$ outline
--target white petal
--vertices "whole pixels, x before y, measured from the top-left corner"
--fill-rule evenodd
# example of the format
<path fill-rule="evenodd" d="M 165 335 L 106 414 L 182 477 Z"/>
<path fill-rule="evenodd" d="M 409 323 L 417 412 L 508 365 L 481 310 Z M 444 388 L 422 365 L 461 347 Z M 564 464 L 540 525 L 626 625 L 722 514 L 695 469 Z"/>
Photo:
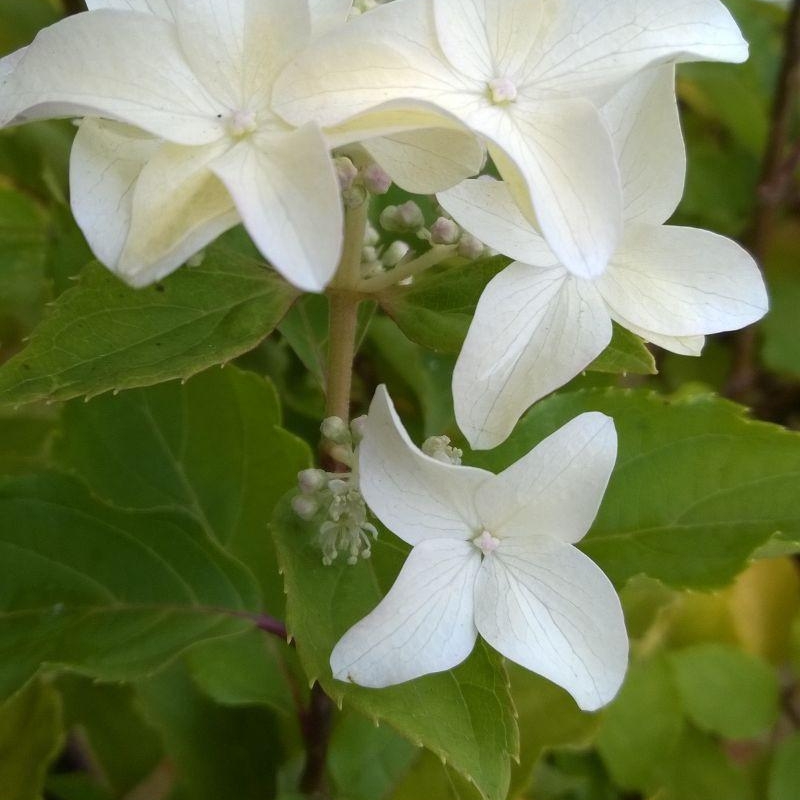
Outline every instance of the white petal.
<path fill-rule="evenodd" d="M 594 711 L 611 701 L 620 688 L 626 671 L 629 645 L 620 601 L 610 581 L 590 559 L 570 545 L 542 537 L 523 542 L 518 540 L 503 542 L 498 550 L 484 561 L 476 581 L 475 598 L 475 622 L 482 637 L 503 655 L 524 667 L 545 677 L 568 691 L 583 710 Z"/>
<path fill-rule="evenodd" d="M 563 265 L 578 276 L 592 278 L 602 273 L 619 242 L 622 224 L 622 190 L 612 142 L 598 111 L 585 100 L 533 103 L 520 99 L 511 112 L 505 113 L 503 109 L 491 109 L 479 123 L 482 132 L 501 148 L 516 168 L 510 176 L 502 159 L 498 164 L 505 180 L 522 185 L 532 200 L 539 226 L 546 240 Z"/>
<path fill-rule="evenodd" d="M 333 277 L 340 258 L 343 238 L 343 217 L 339 186 L 324 138 L 316 126 L 310 124 L 290 134 L 281 134 L 242 141 L 235 148 L 212 164 L 212 168 L 226 185 L 252 238 L 263 254 L 284 277 L 300 289 L 316 292 L 322 291 Z"/>
<path fill-rule="evenodd" d="M 675 211 L 683 194 L 686 170 L 686 155 L 675 89 L 675 67 L 670 65 L 649 69 L 626 84 L 601 111 L 610 129 L 618 157 L 622 181 L 625 221 L 661 224 L 667 221 Z"/>
<path fill-rule="evenodd" d="M 768 309 L 768 301 L 762 276 L 754 260 L 744 249 L 730 239 L 699 229 L 639 224 L 631 226 L 607 273 L 598 282 L 598 288 L 613 312 L 642 329 L 670 336 L 696 336 L 740 329 L 760 319 Z"/>
<path fill-rule="evenodd" d="M 528 0 L 433 0 L 439 42 L 450 63 L 460 71 L 477 80 L 488 81 L 492 79 L 514 76 L 524 63 L 537 36 L 542 17 L 542 3 Z"/>
<path fill-rule="evenodd" d="M 309 0 L 313 36 L 318 37 L 330 32 L 345 24 L 353 5 L 353 0 Z"/>
<path fill-rule="evenodd" d="M 274 86 L 273 109 L 291 123 L 302 124 L 312 119 L 327 128 L 401 98 L 419 101 L 434 101 L 448 109 L 448 99 L 459 102 L 466 82 L 445 61 L 436 39 L 432 8 L 427 0 L 394 0 L 348 22 L 345 26 L 320 40 L 286 66 Z M 385 131 L 378 130 L 372 135 L 379 135 Z"/>
<path fill-rule="evenodd" d="M 272 83 L 282 67 L 309 42 L 311 29 L 307 3 L 296 0 L 172 0 L 181 46 L 192 68 L 211 93 L 232 110 L 249 111 L 265 110 L 269 107 Z"/>
<path fill-rule="evenodd" d="M 562 386 L 588 366 L 605 348 L 611 339 L 612 327 L 607 309 L 591 284 L 569 276 L 563 268 L 541 269 L 515 262 L 490 282 L 482 296 L 454 372 L 453 387 L 456 415 L 460 428 L 475 449 L 490 449 L 506 439 L 522 415 L 533 403 Z"/>
<path fill-rule="evenodd" d="M 469 132 L 439 128 L 434 128 L 395 134 L 391 136 L 372 139 L 361 143 L 369 153 L 402 189 L 415 194 L 434 194 L 480 172 L 485 162 L 485 149 L 477 138 Z"/>
<path fill-rule="evenodd" d="M 677 337 L 660 334 L 640 328 L 612 311 L 612 319 L 625 328 L 640 337 L 645 341 L 676 354 L 691 357 L 700 357 L 707 341 L 705 336 L 689 336 Z"/>
<path fill-rule="evenodd" d="M 121 277 L 134 287 L 146 286 L 166 276 L 182 265 L 189 258 L 240 221 L 232 199 L 226 188 L 209 168 L 210 163 L 226 151 L 230 145 L 224 141 L 200 147 L 188 147 L 165 143 L 143 169 L 135 187 L 130 230 L 117 270 Z"/>
<path fill-rule="evenodd" d="M 130 229 L 134 190 L 141 171 L 162 144 L 161 140 L 148 136 L 135 128 L 109 121 L 85 119 L 81 123 L 73 145 L 70 161 L 70 193 L 73 213 L 97 259 L 111 269 L 117 272 L 119 260 Z"/>
<path fill-rule="evenodd" d="M 217 140 L 224 132 L 223 122 L 216 116 L 223 111 L 200 84 L 182 55 L 173 24 L 157 17 L 109 10 L 101 10 L 69 17 L 40 32 L 15 69 L 0 88 L 0 121 L 14 119 L 20 121 L 62 116 L 100 116 L 131 124 L 170 141 L 187 144 L 202 144 Z"/>
<path fill-rule="evenodd" d="M 526 264 L 543 267 L 556 266 L 558 260 L 541 235 L 522 212 L 505 182 L 483 179 L 466 180 L 451 189 L 437 195 L 438 202 L 461 226 L 488 246 L 509 257 Z"/>
<path fill-rule="evenodd" d="M 170 20 L 174 19 L 172 11 L 167 0 L 86 0 L 86 5 L 89 10 L 108 9 L 112 9 L 134 11 L 142 13 L 149 13 Z"/>
<path fill-rule="evenodd" d="M 543 535 L 569 543 L 576 543 L 585 536 L 596 516 L 613 470 L 617 455 L 617 437 L 613 420 L 601 413 L 593 412 L 580 415 L 544 440 L 519 461 L 480 487 L 475 501 L 487 530 L 504 539 L 509 537 L 525 539 L 535 535 Z"/>
<path fill-rule="evenodd" d="M 402 683 L 429 674 L 452 669 L 466 659 L 473 649 L 477 636 L 473 616 L 475 579 L 481 563 L 480 553 L 472 543 L 449 540 L 425 541 L 413 549 L 392 588 L 375 610 L 345 633 L 332 652 L 330 662 L 334 678 L 368 687 L 381 688 Z"/>
<path fill-rule="evenodd" d="M 723 61 L 738 63 L 748 59 L 748 47 L 731 15 L 719 0 L 680 0 L 676 2 L 661 0 L 562 0 L 558 5 L 558 11 L 552 14 L 529 60 L 526 82 L 542 93 L 551 93 L 560 97 L 570 93 L 584 95 L 599 87 L 612 88 L 647 66 L 659 63 L 702 60 Z"/>
<path fill-rule="evenodd" d="M 398 417 L 385 387 L 381 386 L 377 390 L 369 411 L 364 439 L 359 447 L 360 488 L 371 510 L 389 530 L 412 545 L 431 539 L 470 539 L 480 534 L 480 523 L 474 507 L 474 497 L 478 487 L 492 475 L 482 470 L 446 464 L 425 455 L 413 444 Z"/>

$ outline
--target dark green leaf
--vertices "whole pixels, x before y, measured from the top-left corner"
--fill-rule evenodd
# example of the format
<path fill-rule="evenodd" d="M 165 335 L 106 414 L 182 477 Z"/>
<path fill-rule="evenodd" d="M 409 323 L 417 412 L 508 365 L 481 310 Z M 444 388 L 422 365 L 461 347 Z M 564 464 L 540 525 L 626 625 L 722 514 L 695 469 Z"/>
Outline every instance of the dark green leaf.
<path fill-rule="evenodd" d="M 50 685 L 43 682 L 33 682 L 0 706 L 0 784 L 3 800 L 40 800 L 47 770 L 59 753 L 64 736 L 60 696 Z"/>
<path fill-rule="evenodd" d="M 378 299 L 385 311 L 393 318 L 409 339 L 429 349 L 442 353 L 457 354 L 460 350 L 475 312 L 477 304 L 487 284 L 510 264 L 510 259 L 498 256 L 463 266 L 457 266 L 425 274 L 418 278 L 409 287 L 396 286 L 382 294 Z"/>
<path fill-rule="evenodd" d="M 173 379 L 189 377 L 210 366 L 226 362 L 252 348 L 273 330 L 296 298 L 295 290 L 258 262 L 232 252 L 213 249 L 200 267 L 181 269 L 161 284 L 140 290 L 131 289 L 98 264 L 83 272 L 79 285 L 62 295 L 44 321 L 39 325 L 26 349 L 0 369 L 0 404 L 11 405 L 43 400 L 50 401 L 102 394 L 107 391 L 147 386 Z"/>
<path fill-rule="evenodd" d="M 257 375 L 230 367 L 201 374 L 182 386 L 179 382 L 71 404 L 65 410 L 62 438 L 57 449 L 62 464 L 80 474 L 97 495 L 116 505 L 136 509 L 178 509 L 192 516 L 204 530 L 248 565 L 261 581 L 266 607 L 279 614 L 284 600 L 267 526 L 277 500 L 296 484 L 297 472 L 311 465 L 309 447 L 280 427 L 281 417 L 277 395 L 271 383 Z"/>
<path fill-rule="evenodd" d="M 252 627 L 246 612 L 257 611 L 260 601 L 255 583 L 243 567 L 226 555 L 188 515 L 171 512 L 127 512 L 104 505 L 74 481 L 54 474 L 0 481 L 0 696 L 6 696 L 27 681 L 44 664 L 68 669 L 107 681 L 124 681 L 152 672 L 197 641 L 239 633 Z"/>
<path fill-rule="evenodd" d="M 615 323 L 613 327 L 613 335 L 612 340 L 607 348 L 587 369 L 591 371 L 614 374 L 655 375 L 658 371 L 655 360 L 652 353 L 641 338 Z"/>

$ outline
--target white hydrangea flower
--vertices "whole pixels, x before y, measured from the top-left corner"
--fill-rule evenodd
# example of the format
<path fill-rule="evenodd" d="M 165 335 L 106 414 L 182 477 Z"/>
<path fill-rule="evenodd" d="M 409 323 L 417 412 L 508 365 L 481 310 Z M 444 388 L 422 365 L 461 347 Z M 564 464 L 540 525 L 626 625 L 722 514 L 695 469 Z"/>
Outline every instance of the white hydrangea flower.
<path fill-rule="evenodd" d="M 528 406 L 582 372 L 606 347 L 612 337 L 612 319 L 652 343 L 681 354 L 699 355 L 706 335 L 741 328 L 762 318 L 769 305 L 761 273 L 751 256 L 731 240 L 706 231 L 664 225 L 680 203 L 685 173 L 685 154 L 674 87 L 674 68 L 667 66 L 649 70 L 630 83 L 603 109 L 603 116 L 613 135 L 623 182 L 625 232 L 620 243 L 599 275 L 590 279 L 564 265 L 514 203 L 511 191 L 504 183 L 488 180 L 468 181 L 438 196 L 439 202 L 466 230 L 517 261 L 495 278 L 483 293 L 454 374 L 453 388 L 457 421 L 474 448 L 490 448 L 504 441 Z"/>
<path fill-rule="evenodd" d="M 584 710 L 594 710 L 611 701 L 620 687 L 627 667 L 628 643 L 619 597 L 603 572 L 574 546 L 586 534 L 597 512 L 616 459 L 617 441 L 613 421 L 600 413 L 585 414 L 569 423 L 500 475 L 473 468 L 457 466 L 432 458 L 413 445 L 397 416 L 385 388 L 380 387 L 372 404 L 360 450 L 361 490 L 372 511 L 389 529 L 414 547 L 392 588 L 375 610 L 345 633 L 330 656 L 334 677 L 377 689 L 453 668 L 469 656 L 479 634 L 504 656 L 564 687 Z"/>
<path fill-rule="evenodd" d="M 98 117 L 82 123 L 71 162 L 74 213 L 100 260 L 135 287 L 158 280 L 241 219 L 265 257 L 296 286 L 317 292 L 326 286 L 338 265 L 343 235 L 340 195 L 325 138 L 316 123 L 290 127 L 272 110 L 271 87 L 282 67 L 310 43 L 311 23 L 307 2 L 284 0 L 92 0 L 90 12 L 72 16 L 40 32 L 33 44 L 24 51 L 0 86 L 0 124 L 60 116 Z"/>
<path fill-rule="evenodd" d="M 328 127 L 370 110 L 372 125 L 391 128 L 403 123 L 403 113 L 423 116 L 436 108 L 482 136 L 504 178 L 512 183 L 517 199 L 532 219 L 535 214 L 547 240 L 562 262 L 588 277 L 599 273 L 618 244 L 621 222 L 621 194 L 612 145 L 596 107 L 639 70 L 660 62 L 704 59 L 740 62 L 747 58 L 748 48 L 731 16 L 719 0 L 669 3 L 664 0 L 431 0 L 395 0 L 353 20 L 345 29 L 322 39 L 313 50 L 289 64 L 276 85 L 275 105 L 289 121 L 313 118 Z"/>

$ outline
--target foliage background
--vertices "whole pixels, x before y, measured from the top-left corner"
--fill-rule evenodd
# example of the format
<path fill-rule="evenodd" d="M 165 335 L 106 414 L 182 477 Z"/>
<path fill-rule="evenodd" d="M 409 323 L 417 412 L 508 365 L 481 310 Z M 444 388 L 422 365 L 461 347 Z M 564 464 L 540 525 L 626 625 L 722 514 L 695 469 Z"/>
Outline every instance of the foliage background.
<path fill-rule="evenodd" d="M 632 671 L 620 696 L 603 714 L 582 715 L 562 691 L 480 649 L 460 670 L 379 694 L 334 685 L 325 670 L 335 638 L 374 602 L 396 572 L 404 551 L 386 534 L 368 566 L 326 569 L 280 498 L 311 459 L 322 412 L 327 316 L 325 298 L 302 297 L 264 271 L 242 231 L 227 234 L 195 270 L 184 270 L 159 286 L 134 294 L 96 265 L 69 212 L 67 175 L 72 123 L 43 123 L 0 133 L 0 558 L 0 794 L 3 800 L 196 800 L 293 798 L 307 747 L 324 732 L 307 728 L 309 682 L 316 677 L 344 709 L 334 717 L 324 786 L 338 800 L 521 798 L 540 800 L 795 800 L 800 794 L 800 463 L 800 187 L 790 170 L 776 211 L 764 191 L 763 168 L 784 47 L 785 10 L 756 0 L 727 0 L 752 45 L 747 65 L 690 65 L 679 71 L 690 166 L 686 195 L 675 221 L 734 236 L 762 257 L 774 308 L 758 331 L 712 339 L 700 360 L 647 351 L 635 340 L 620 338 L 599 365 L 529 413 L 507 445 L 469 460 L 498 470 L 580 410 L 600 409 L 616 416 L 623 448 L 612 486 L 585 548 L 621 588 L 634 647 Z M 386 381 L 415 438 L 446 433 L 457 439 L 448 387 L 455 356 L 480 289 L 501 264 L 447 268 L 363 311 L 363 345 L 356 367 L 355 406 L 363 411 L 377 383 Z M 22 46 L 65 11 L 53 0 L 1 0 L 0 55 Z M 264 611 L 286 620 L 297 649 L 264 634 Z M 792 136 L 800 134 L 795 101 Z"/>

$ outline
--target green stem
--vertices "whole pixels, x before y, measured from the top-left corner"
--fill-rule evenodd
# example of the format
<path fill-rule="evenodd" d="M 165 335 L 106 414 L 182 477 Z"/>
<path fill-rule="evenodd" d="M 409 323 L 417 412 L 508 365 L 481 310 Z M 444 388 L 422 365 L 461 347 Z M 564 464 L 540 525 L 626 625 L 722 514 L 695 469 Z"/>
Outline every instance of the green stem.
<path fill-rule="evenodd" d="M 350 406 L 353 366 L 356 348 L 358 321 L 358 310 L 362 296 L 351 291 L 330 290 L 329 295 L 330 313 L 328 366 L 326 380 L 326 388 L 327 394 L 326 411 L 327 416 L 336 416 L 347 422 L 350 417 Z"/>
<path fill-rule="evenodd" d="M 458 245 L 439 245 L 434 247 L 424 255 L 407 263 L 398 266 L 386 273 L 362 280 L 358 288 L 363 294 L 372 294 L 381 292 L 409 278 L 417 275 L 441 263 L 456 254 Z"/>

